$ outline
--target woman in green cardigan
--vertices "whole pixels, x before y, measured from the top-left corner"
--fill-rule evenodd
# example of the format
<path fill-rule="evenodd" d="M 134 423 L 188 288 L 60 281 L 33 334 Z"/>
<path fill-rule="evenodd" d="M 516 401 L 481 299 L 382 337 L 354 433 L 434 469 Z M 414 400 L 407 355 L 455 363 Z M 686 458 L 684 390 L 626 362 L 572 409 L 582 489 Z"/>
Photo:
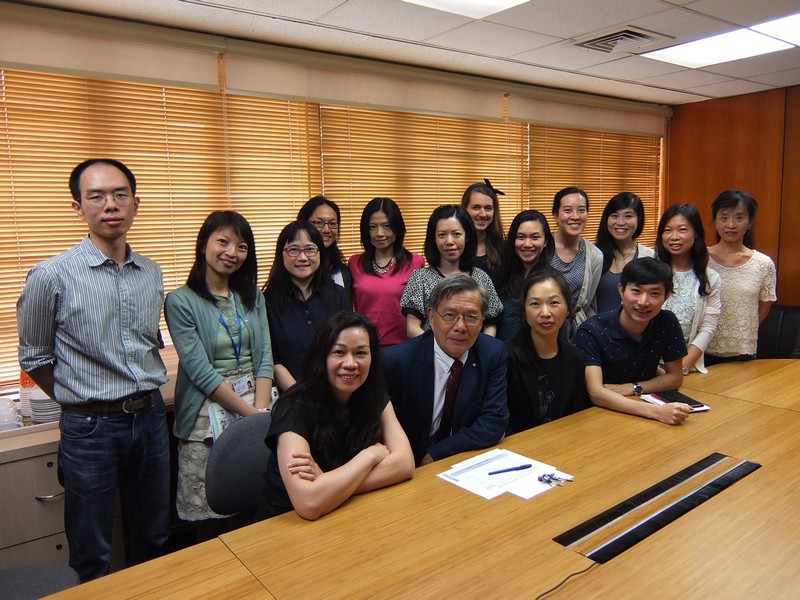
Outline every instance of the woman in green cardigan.
<path fill-rule="evenodd" d="M 212 440 L 227 421 L 268 409 L 273 377 L 273 364 L 264 298 L 257 286 L 257 267 L 254 237 L 249 223 L 238 213 L 231 211 L 215 211 L 207 217 L 198 234 L 194 262 L 186 285 L 168 294 L 165 305 L 166 320 L 179 360 L 175 394 L 175 435 L 179 438 L 177 512 L 181 519 L 192 521 L 222 518 L 208 507 L 205 491 L 205 468 Z"/>

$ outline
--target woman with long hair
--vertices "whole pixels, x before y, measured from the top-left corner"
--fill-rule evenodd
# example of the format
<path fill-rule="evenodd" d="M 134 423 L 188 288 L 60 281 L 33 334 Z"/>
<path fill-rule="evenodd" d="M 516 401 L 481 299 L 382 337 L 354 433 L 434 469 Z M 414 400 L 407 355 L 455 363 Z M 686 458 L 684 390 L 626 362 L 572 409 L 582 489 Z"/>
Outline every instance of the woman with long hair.
<path fill-rule="evenodd" d="M 644 206 L 641 200 L 636 194 L 629 192 L 621 192 L 610 199 L 604 209 L 598 228 L 595 245 L 603 254 L 601 275 L 592 307 L 592 312 L 603 312 L 620 309 L 621 303 L 618 287 L 621 271 L 630 261 L 640 257 L 653 257 L 655 253 L 652 249 L 636 242 L 645 224 Z"/>
<path fill-rule="evenodd" d="M 673 290 L 662 308 L 674 312 L 681 326 L 688 353 L 683 359 L 682 364 L 684 375 L 696 370 L 705 373 L 704 352 L 715 334 L 720 313 L 720 279 L 718 274 L 708 267 L 709 258 L 702 221 L 697 208 L 691 204 L 671 205 L 663 214 L 658 225 L 656 249 L 658 259 L 670 265 L 673 272 Z"/>
<path fill-rule="evenodd" d="M 197 521 L 222 517 L 209 509 L 205 491 L 205 468 L 213 435 L 212 416 L 227 413 L 242 417 L 268 408 L 272 384 L 273 366 L 265 303 L 257 287 L 257 266 L 254 236 L 249 224 L 238 212 L 217 210 L 206 218 L 197 236 L 194 262 L 185 285 L 170 293 L 165 302 L 166 320 L 179 360 L 175 392 L 175 434 L 178 439 L 178 464 L 177 513 L 182 520 Z"/>
<path fill-rule="evenodd" d="M 585 384 L 585 362 L 582 354 L 566 340 L 560 339 L 559 332 L 572 311 L 571 295 L 568 283 L 560 273 L 548 267 L 534 272 L 525 281 L 521 291 L 521 304 L 522 322 L 516 336 L 506 344 L 508 356 L 508 405 L 510 414 L 509 431 L 515 433 L 579 411 L 590 406 Z"/>
<path fill-rule="evenodd" d="M 352 300 L 352 278 L 345 262 L 344 256 L 338 246 L 338 240 L 341 229 L 341 215 L 338 205 L 323 195 L 317 195 L 308 200 L 298 211 L 297 220 L 308 221 L 314 225 L 319 231 L 323 240 L 324 248 L 326 269 L 330 274 L 334 282 L 344 288 L 348 298 Z"/>
<path fill-rule="evenodd" d="M 586 319 L 586 310 L 594 299 L 602 270 L 603 254 L 591 243 L 582 237 L 588 217 L 589 203 L 587 194 L 578 187 L 567 187 L 555 193 L 552 211 L 559 226 L 554 235 L 555 250 L 551 260 L 551 266 L 564 275 L 570 287 L 575 314 L 569 318 L 565 334 L 570 340 L 574 339 L 575 327 Z"/>
<path fill-rule="evenodd" d="M 411 273 L 416 269 L 424 267 L 424 259 L 420 255 L 409 252 L 403 245 L 406 228 L 399 206 L 391 199 L 378 197 L 370 201 L 363 210 L 360 222 L 360 237 L 364 252 L 349 259 L 348 266 L 353 279 L 354 305 L 355 310 L 367 316 L 377 328 L 382 349 L 408 340 L 406 321 L 400 307 L 400 298 Z"/>
<path fill-rule="evenodd" d="M 299 374 L 303 355 L 310 344 L 320 324 L 330 315 L 340 310 L 350 309 L 351 305 L 342 287 L 333 283 L 326 266 L 326 255 L 320 231 L 308 221 L 294 221 L 285 227 L 278 236 L 274 260 L 268 280 L 263 289 L 269 311 L 268 315 L 275 362 L 275 380 L 280 390 L 284 391 L 294 385 Z"/>
<path fill-rule="evenodd" d="M 775 266 L 771 258 L 755 249 L 752 230 L 758 204 L 752 196 L 740 190 L 728 190 L 720 194 L 712 204 L 712 216 L 715 226 L 717 243 L 709 248 L 711 267 L 718 272 L 722 282 L 721 290 L 722 306 L 718 330 L 707 349 L 706 361 L 708 365 L 737 360 L 749 360 L 756 357 L 759 324 L 765 319 L 773 303 L 777 300 Z"/>
<path fill-rule="evenodd" d="M 474 183 L 467 188 L 462 196 L 461 205 L 467 212 L 473 221 L 477 237 L 476 255 L 474 265 L 489 273 L 500 264 L 503 257 L 504 238 L 498 199 L 498 195 L 505 195 L 503 192 L 493 187 L 488 179 L 484 179 L 484 183 Z"/>
<path fill-rule="evenodd" d="M 520 308 L 520 296 L 525 279 L 534 272 L 549 267 L 554 249 L 554 241 L 546 216 L 535 210 L 526 210 L 519 213 L 512 221 L 505 244 L 502 263 L 492 274 L 492 279 L 503 305 L 503 311 L 497 333 L 498 339 L 508 340 L 515 336 L 520 326 L 522 315 Z"/>
<path fill-rule="evenodd" d="M 351 312 L 340 312 L 331 316 L 320 326 L 303 362 L 300 382 L 277 401 L 266 440 L 271 453 L 267 466 L 264 507 L 258 516 L 266 518 L 292 510 L 305 519 L 314 520 L 338 507 L 353 495 L 394 484 L 412 478 L 414 471 L 414 460 L 408 440 L 396 417 L 383 380 L 380 348 L 376 329 L 365 316 Z"/>
<path fill-rule="evenodd" d="M 424 247 L 428 267 L 415 270 L 411 275 L 401 297 L 400 304 L 407 321 L 408 338 L 420 335 L 430 327 L 427 317 L 427 304 L 429 296 L 437 283 L 446 277 L 458 273 L 469 275 L 489 292 L 489 310 L 484 321 L 484 333 L 496 335 L 496 322 L 502 311 L 502 304 L 488 274 L 480 268 L 472 266 L 477 243 L 475 229 L 472 221 L 465 209 L 456 205 L 443 205 L 435 208 L 428 221 Z"/>

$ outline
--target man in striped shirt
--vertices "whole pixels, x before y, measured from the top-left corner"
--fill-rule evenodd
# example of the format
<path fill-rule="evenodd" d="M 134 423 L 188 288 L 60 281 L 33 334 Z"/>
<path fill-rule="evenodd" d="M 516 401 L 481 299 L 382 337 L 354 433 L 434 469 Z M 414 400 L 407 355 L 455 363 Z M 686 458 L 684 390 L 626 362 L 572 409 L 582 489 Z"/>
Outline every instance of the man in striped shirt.
<path fill-rule="evenodd" d="M 90 159 L 76 166 L 69 179 L 73 210 L 88 226 L 89 233 L 78 245 L 32 268 L 17 306 L 20 365 L 47 394 L 62 405 L 58 476 L 65 489 L 65 524 L 71 563 L 83 582 L 108 574 L 111 555 L 111 536 L 116 493 L 119 485 L 126 501 L 131 539 L 131 563 L 141 562 L 157 555 L 167 538 L 169 522 L 169 449 L 164 404 L 158 388 L 168 380 L 159 352 L 159 323 L 164 296 L 162 272 L 156 263 L 133 252 L 125 240 L 139 207 L 135 177 L 125 165 L 113 159 Z"/>

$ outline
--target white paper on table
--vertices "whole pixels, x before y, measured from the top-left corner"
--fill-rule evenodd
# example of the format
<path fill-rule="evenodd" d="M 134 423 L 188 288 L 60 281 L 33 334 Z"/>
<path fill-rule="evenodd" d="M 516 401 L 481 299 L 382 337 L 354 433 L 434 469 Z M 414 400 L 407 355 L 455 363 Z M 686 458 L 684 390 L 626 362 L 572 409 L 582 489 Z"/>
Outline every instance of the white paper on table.
<path fill-rule="evenodd" d="M 538 481 L 538 476 L 547 473 L 560 473 L 551 466 L 504 449 L 495 449 L 454 465 L 447 471 L 437 475 L 441 478 L 487 499 L 494 498 L 509 491 L 523 498 L 527 499 L 543 491 L 550 489 L 550 485 Z M 491 472 L 527 464 L 531 464 L 531 468 L 492 475 L 488 475 Z"/>

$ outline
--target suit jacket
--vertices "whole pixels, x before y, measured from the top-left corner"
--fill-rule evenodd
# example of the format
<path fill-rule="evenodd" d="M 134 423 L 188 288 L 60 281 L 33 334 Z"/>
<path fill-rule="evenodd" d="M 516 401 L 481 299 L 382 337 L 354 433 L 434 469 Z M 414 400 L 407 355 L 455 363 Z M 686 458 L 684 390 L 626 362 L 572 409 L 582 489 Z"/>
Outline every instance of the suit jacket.
<path fill-rule="evenodd" d="M 465 451 L 485 448 L 496 444 L 503 438 L 509 419 L 506 394 L 507 384 L 506 371 L 507 359 L 503 343 L 481 332 L 470 350 L 462 372 L 455 404 L 451 435 L 437 444 L 432 440 L 430 433 L 433 409 L 434 371 L 434 334 L 429 330 L 422 335 L 386 350 L 384 357 L 384 370 L 388 388 L 397 416 L 409 439 L 418 466 L 427 452 L 436 460 Z"/>

